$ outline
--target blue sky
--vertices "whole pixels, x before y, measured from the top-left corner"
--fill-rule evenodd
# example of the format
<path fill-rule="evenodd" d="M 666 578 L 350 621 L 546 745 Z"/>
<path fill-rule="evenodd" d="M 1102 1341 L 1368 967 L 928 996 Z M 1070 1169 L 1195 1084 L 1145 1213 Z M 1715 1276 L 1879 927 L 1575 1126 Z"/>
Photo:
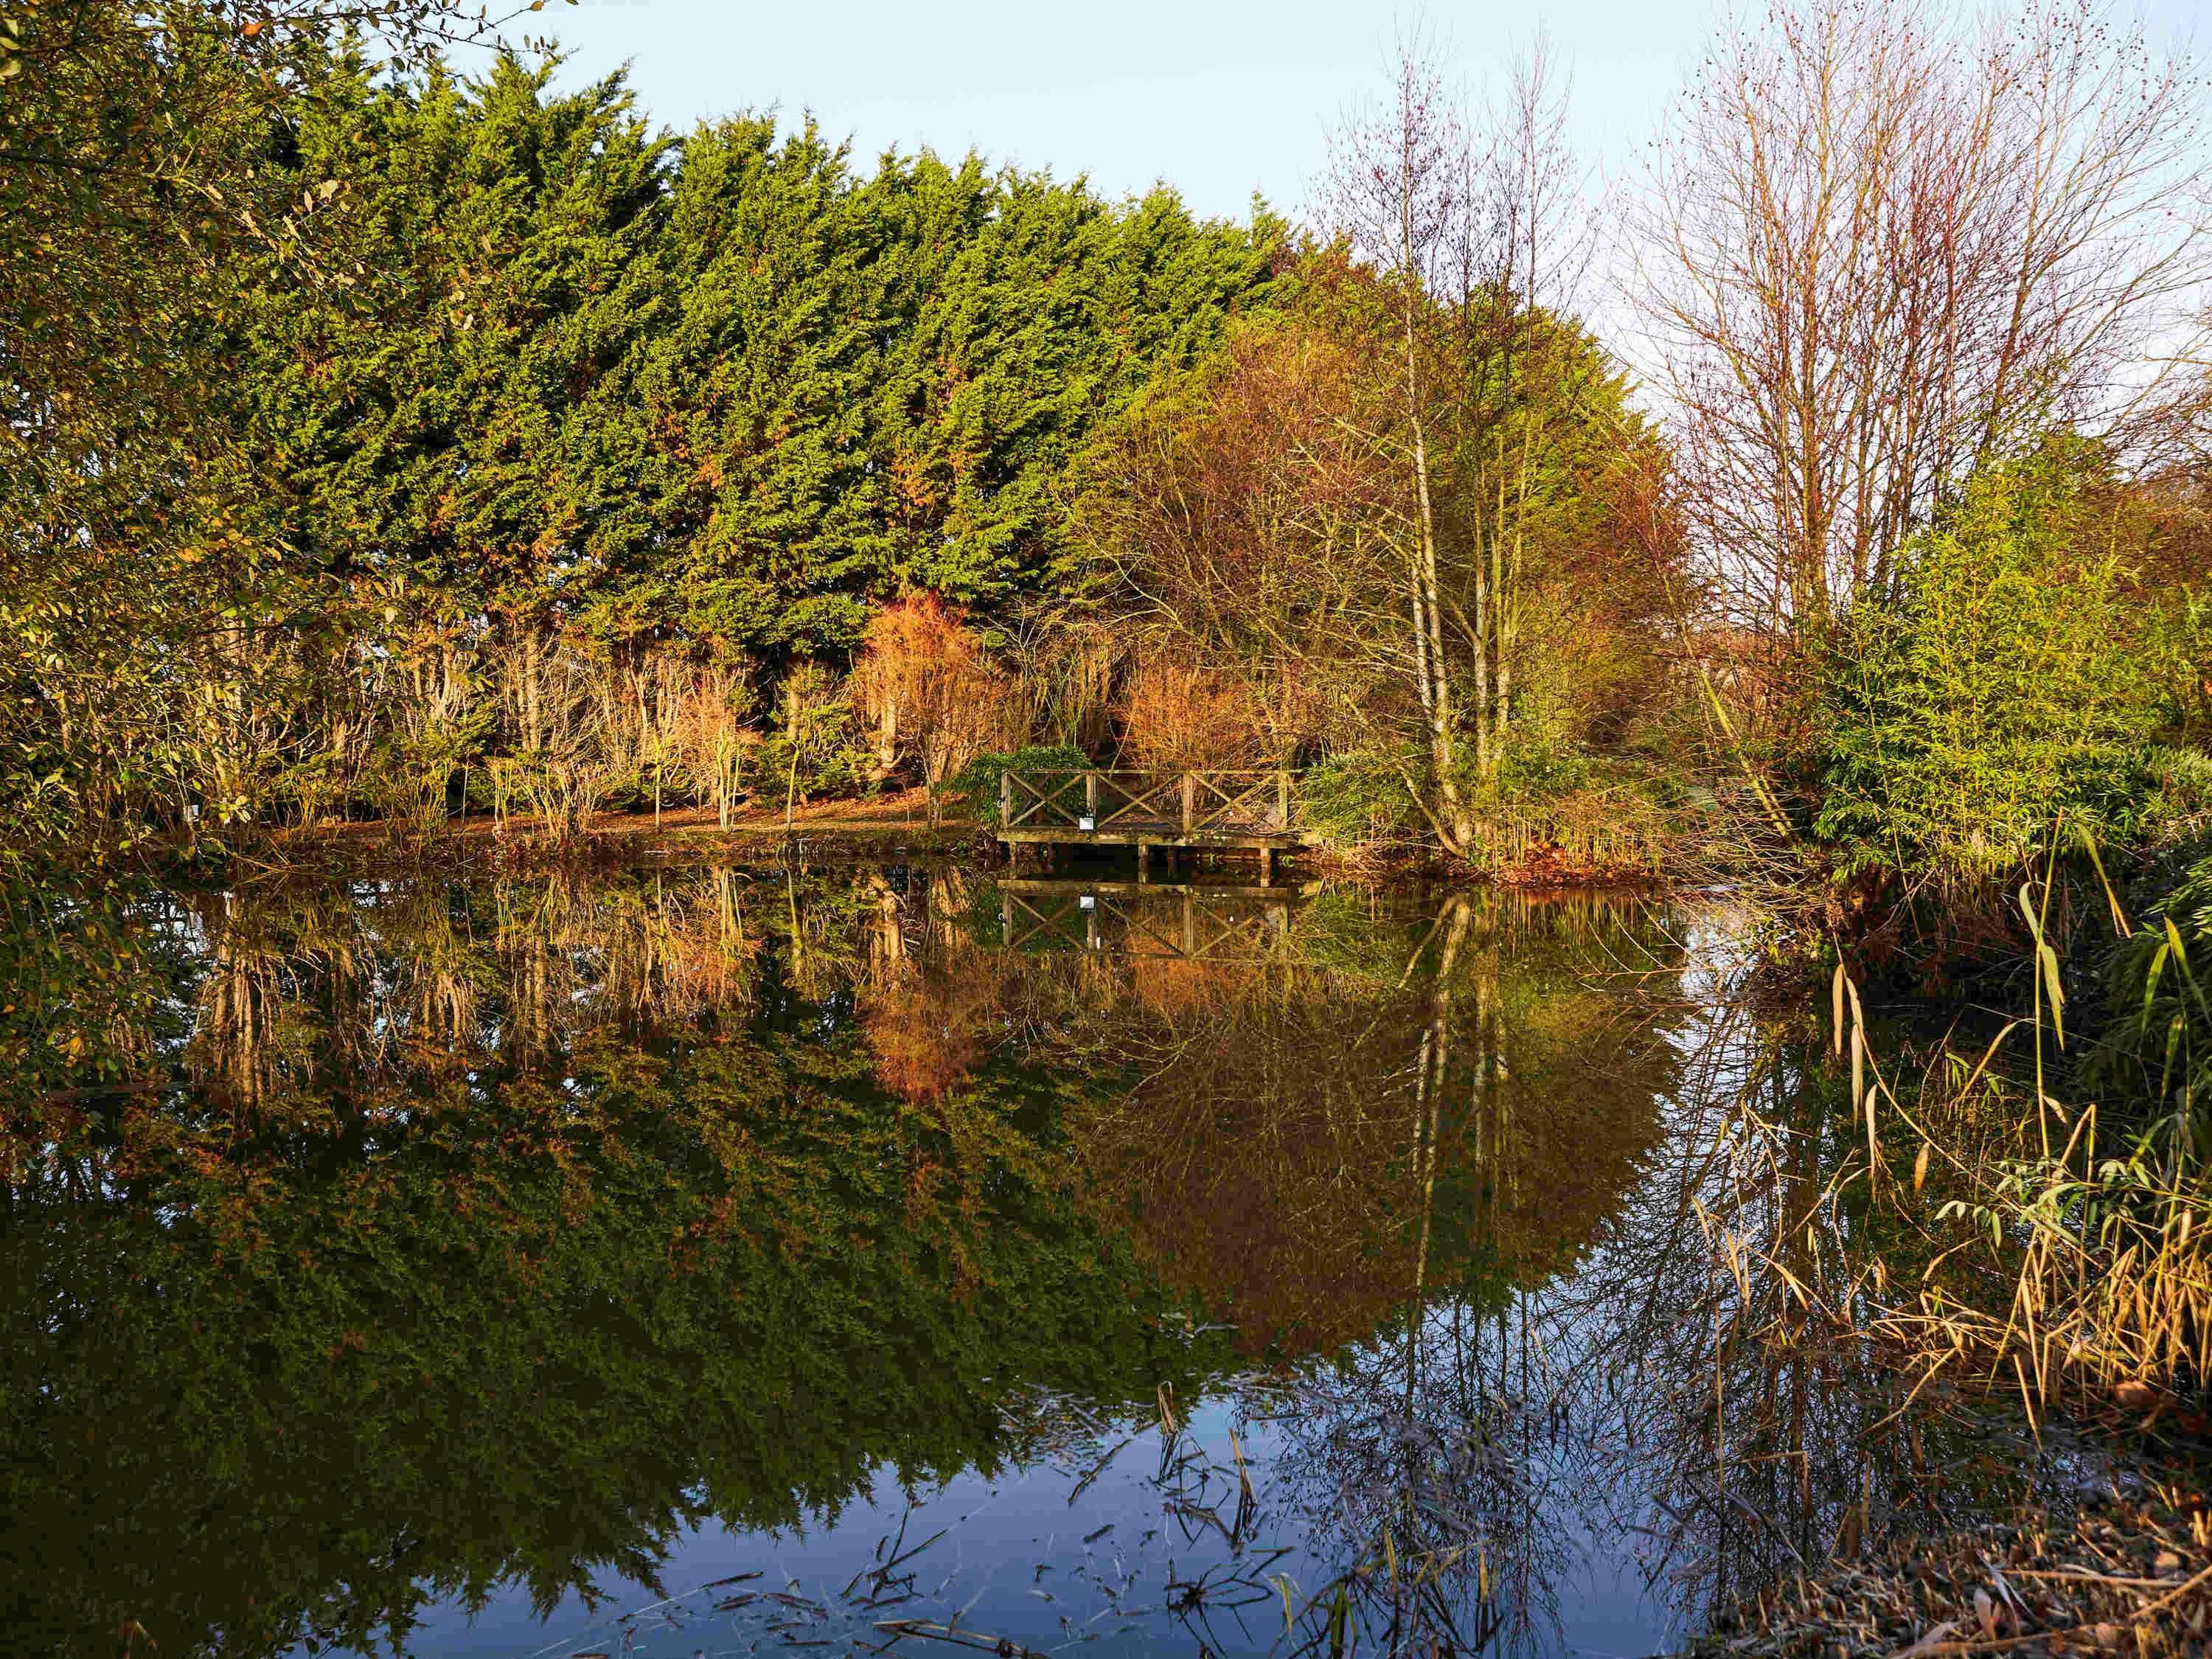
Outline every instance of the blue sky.
<path fill-rule="evenodd" d="M 1082 172 L 1110 194 L 1171 182 L 1198 210 L 1241 217 L 1255 188 L 1287 210 L 1304 203 L 1326 158 L 1326 136 L 1348 105 L 1376 91 L 1401 20 L 1418 16 L 1471 85 L 1499 74 L 1540 25 L 1573 72 L 1577 146 L 1609 172 L 1632 165 L 1723 10 L 1719 0 L 1552 0 L 1539 5 L 1444 0 L 1416 12 L 1337 0 L 1104 0 L 1104 3 L 886 3 L 882 0 L 551 0 L 532 27 L 558 35 L 573 57 L 564 80 L 602 74 L 628 61 L 645 107 L 678 130 L 736 109 L 778 106 L 788 117 L 807 109 L 868 155 L 889 145 L 958 154 L 969 149 L 1067 177 Z M 2149 0 L 2143 13 L 2155 32 L 2176 38 L 2194 28 L 2203 0 Z"/>
<path fill-rule="evenodd" d="M 1200 211 L 1242 216 L 1255 188 L 1286 210 L 1300 204 L 1326 158 L 1326 135 L 1347 105 L 1377 88 L 1402 12 L 1345 3 L 1123 0 L 1085 6 L 1044 3 L 885 4 L 878 0 L 587 0 L 574 7 L 552 0 L 533 25 L 560 38 L 573 57 L 564 80 L 599 75 L 631 60 L 635 85 L 653 115 L 682 130 L 703 117 L 775 104 L 790 116 L 807 109 L 868 155 L 890 145 L 986 155 L 1090 178 L 1111 194 L 1170 181 Z M 1464 3 L 1428 8 L 1424 22 L 1470 82 L 1503 68 L 1541 21 L 1574 70 L 1577 124 L 1585 147 L 1619 163 L 1656 120 L 1713 12 L 1704 5 L 1590 0 L 1537 7 Z"/>

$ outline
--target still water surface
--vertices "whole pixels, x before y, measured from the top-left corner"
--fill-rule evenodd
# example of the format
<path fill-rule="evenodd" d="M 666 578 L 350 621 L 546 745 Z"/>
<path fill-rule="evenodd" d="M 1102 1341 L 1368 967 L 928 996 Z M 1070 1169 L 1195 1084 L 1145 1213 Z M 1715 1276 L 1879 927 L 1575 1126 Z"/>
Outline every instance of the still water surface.
<path fill-rule="evenodd" d="M 0 1232 L 0 1624 L 16 1652 L 585 1656 L 876 1651 L 1653 1653 L 1698 1626 L 1706 1611 L 1855 1539 L 2078 1480 L 1999 1421 L 1909 1413 L 1871 1350 L 1749 1339 L 1774 1285 L 1720 1242 L 1790 1213 L 1853 1133 L 1809 1023 L 1760 1023 L 1724 994 L 1736 946 L 1722 914 L 1638 897 L 1130 890 L 1097 883 L 1000 884 L 946 867 L 693 868 L 70 896 L 15 939 L 0 1054 L 22 1084 L 7 1113 Z M 1744 1110 L 1777 1127 L 1785 1157 L 1741 1155 Z"/>

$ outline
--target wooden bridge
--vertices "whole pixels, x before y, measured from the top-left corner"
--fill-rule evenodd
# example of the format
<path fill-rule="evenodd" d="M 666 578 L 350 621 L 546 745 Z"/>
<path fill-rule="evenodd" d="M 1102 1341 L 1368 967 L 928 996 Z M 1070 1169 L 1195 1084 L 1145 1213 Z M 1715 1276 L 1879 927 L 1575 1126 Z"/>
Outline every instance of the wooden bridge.
<path fill-rule="evenodd" d="M 1151 849 L 1250 850 L 1258 854 L 1263 883 L 1270 878 L 1274 854 L 1312 844 L 1314 839 L 1301 824 L 1297 778 L 1289 770 L 1206 770 L 1168 774 L 1085 769 L 1002 773 L 998 837 L 1006 844 L 1127 846 L 1137 848 L 1140 872 L 1147 870 Z"/>

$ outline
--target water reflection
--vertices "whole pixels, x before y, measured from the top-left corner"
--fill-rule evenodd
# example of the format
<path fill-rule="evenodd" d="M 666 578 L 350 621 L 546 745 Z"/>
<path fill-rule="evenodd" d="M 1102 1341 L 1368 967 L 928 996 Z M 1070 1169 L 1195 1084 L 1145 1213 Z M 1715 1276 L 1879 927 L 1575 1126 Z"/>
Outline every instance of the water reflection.
<path fill-rule="evenodd" d="M 1708 981 L 1726 939 L 1645 902 L 1329 890 L 1227 895 L 994 884 L 950 867 L 830 871 L 714 868 L 82 896 L 17 907 L 0 1049 L 27 1084 L 6 1112 L 0 1255 L 6 1628 L 29 1651 L 275 1652 L 305 1644 L 431 1651 L 671 1652 L 793 1642 L 927 1647 L 980 1631 L 1022 1650 L 1084 1638 L 1131 1650 L 1450 1652 L 1656 1644 L 1681 1618 L 1923 1504 L 1930 1451 L 1868 1351 L 1778 1340 L 1824 1280 L 1800 1212 L 1840 1128 L 1813 1048 L 1748 1022 Z M 1715 1224 L 1723 1212 L 1776 1243 L 1753 1258 Z M 1723 1135 L 1753 1097 L 1775 1138 Z"/>

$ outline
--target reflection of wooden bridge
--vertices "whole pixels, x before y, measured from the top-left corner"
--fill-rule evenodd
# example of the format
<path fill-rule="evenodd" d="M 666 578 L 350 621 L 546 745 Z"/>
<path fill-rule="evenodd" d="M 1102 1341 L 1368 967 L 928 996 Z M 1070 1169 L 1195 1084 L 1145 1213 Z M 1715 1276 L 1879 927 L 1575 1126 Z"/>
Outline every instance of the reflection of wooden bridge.
<path fill-rule="evenodd" d="M 1001 886 L 1001 919 L 1005 948 L 1012 951 L 1082 950 L 1170 959 L 1253 962 L 1280 958 L 1289 952 L 1291 901 L 1312 890 L 1314 886 L 1233 887 L 1173 884 L 1010 880 Z"/>
<path fill-rule="evenodd" d="M 1214 770 L 1164 774 L 1086 769 L 1002 774 L 998 838 L 1006 844 L 1129 846 L 1137 848 L 1140 869 L 1147 867 L 1152 848 L 1255 850 L 1263 883 L 1270 879 L 1274 854 L 1310 844 L 1311 837 L 1299 823 L 1297 778 L 1289 770 Z"/>

